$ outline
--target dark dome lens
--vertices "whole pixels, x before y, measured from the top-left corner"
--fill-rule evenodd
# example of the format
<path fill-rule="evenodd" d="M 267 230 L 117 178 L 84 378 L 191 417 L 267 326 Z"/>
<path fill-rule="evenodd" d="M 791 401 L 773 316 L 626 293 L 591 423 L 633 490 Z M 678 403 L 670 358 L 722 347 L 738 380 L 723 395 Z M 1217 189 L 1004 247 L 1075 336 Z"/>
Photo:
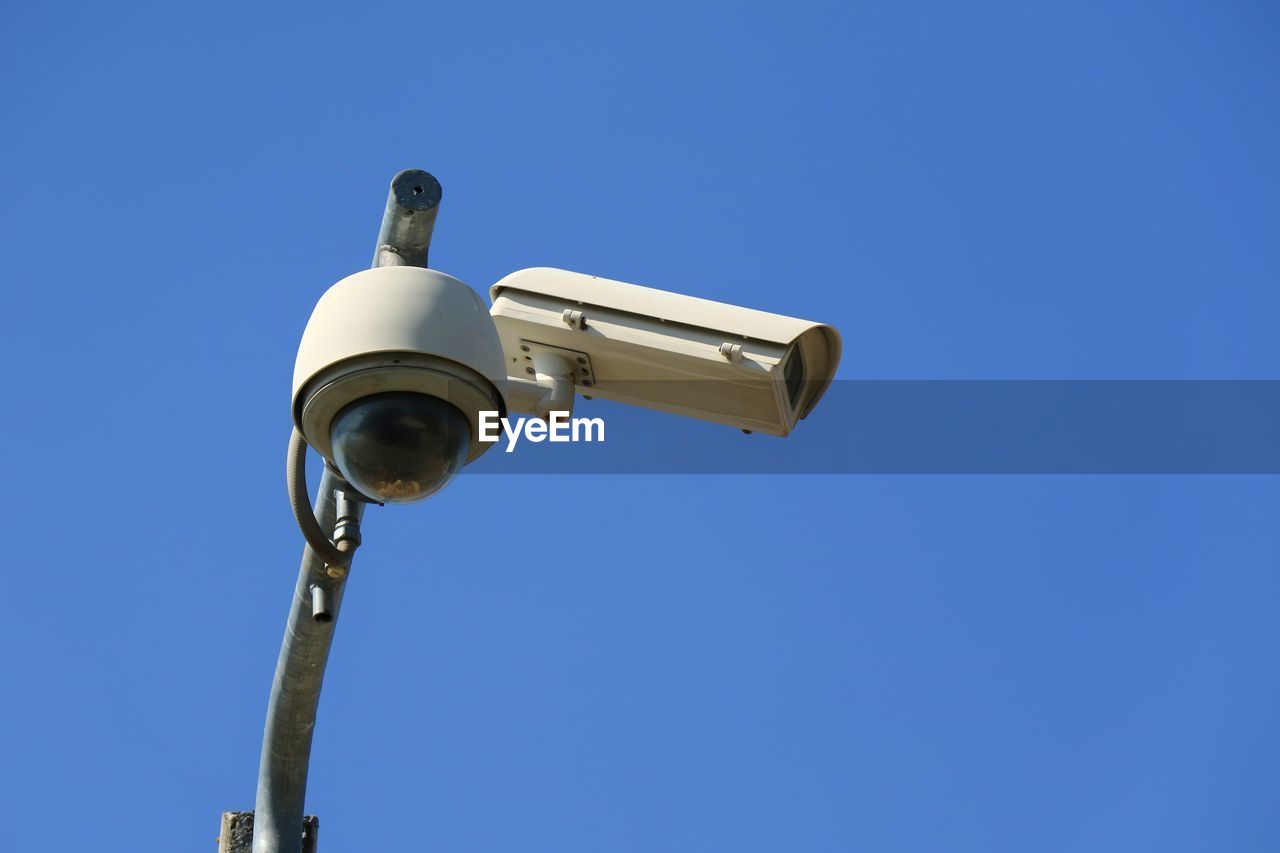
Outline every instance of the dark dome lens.
<path fill-rule="evenodd" d="M 390 392 L 369 396 L 353 402 L 340 411 L 331 422 L 331 437 L 334 461 L 341 474 L 361 493 L 379 501 L 397 503 L 413 502 L 432 495 L 446 485 L 465 463 L 470 441 L 470 424 L 462 412 L 448 402 L 428 395 L 409 392 Z"/>

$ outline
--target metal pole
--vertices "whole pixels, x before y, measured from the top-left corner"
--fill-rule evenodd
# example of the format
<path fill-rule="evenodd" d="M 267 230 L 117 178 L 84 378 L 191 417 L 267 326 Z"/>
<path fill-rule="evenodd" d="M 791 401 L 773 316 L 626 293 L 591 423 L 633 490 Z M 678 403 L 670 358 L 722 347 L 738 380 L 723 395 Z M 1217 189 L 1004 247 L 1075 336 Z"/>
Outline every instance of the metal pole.
<path fill-rule="evenodd" d="M 305 547 L 270 696 L 261 757 L 253 829 L 253 853 L 302 853 L 304 801 L 311 746 L 323 677 L 345 587 L 346 571 L 331 575 L 310 547 Z M 372 266 L 425 266 L 441 194 L 440 183 L 422 170 L 405 170 L 393 178 Z M 323 530 L 334 531 L 338 503 L 334 492 L 346 485 L 326 464 L 313 510 Z M 357 501 L 350 510 L 359 521 L 364 505 Z M 324 610 L 316 609 L 312 599 L 325 602 Z"/>
<path fill-rule="evenodd" d="M 305 790 L 316 714 L 325 668 L 345 585 L 345 572 L 338 578 L 329 577 L 323 561 L 309 547 L 305 547 L 269 701 L 257 789 L 253 839 L 253 853 L 301 853 Z M 335 490 L 344 484 L 326 467 L 319 486 L 314 510 L 323 530 L 333 531 L 336 521 Z M 328 591 L 328 619 L 314 619 L 311 587 L 320 586 Z M 361 515 L 363 505 L 357 504 L 354 512 Z"/>
<path fill-rule="evenodd" d="M 393 266 L 408 266 L 427 267 L 429 249 L 443 189 L 434 176 L 422 170 L 403 170 L 393 178 L 372 263 L 372 267 Z"/>

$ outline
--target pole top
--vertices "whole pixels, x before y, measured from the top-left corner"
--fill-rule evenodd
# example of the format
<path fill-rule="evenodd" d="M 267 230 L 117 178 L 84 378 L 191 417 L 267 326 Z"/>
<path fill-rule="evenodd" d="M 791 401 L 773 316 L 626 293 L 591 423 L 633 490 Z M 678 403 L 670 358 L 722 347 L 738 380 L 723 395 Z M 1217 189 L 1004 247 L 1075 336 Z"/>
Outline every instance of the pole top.
<path fill-rule="evenodd" d="M 391 183 L 391 195 L 397 205 L 407 212 L 425 211 L 438 206 L 442 197 L 442 186 L 434 176 L 424 170 L 416 169 L 410 169 L 397 172 Z"/>
<path fill-rule="evenodd" d="M 431 240 L 442 194 L 442 187 L 436 178 L 425 170 L 411 169 L 398 172 L 392 180 L 376 247 L 372 266 L 407 266 L 426 267 Z"/>

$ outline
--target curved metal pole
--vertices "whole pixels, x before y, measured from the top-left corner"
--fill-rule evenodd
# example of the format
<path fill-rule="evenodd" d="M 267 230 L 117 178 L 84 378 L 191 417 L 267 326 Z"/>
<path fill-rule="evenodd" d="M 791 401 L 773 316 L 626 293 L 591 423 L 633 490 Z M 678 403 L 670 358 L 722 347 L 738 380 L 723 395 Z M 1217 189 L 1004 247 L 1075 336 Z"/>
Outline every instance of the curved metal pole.
<path fill-rule="evenodd" d="M 322 559 L 305 547 L 270 696 L 261 757 L 254 818 L 253 853 L 301 853 L 305 793 L 311 746 L 322 682 L 345 585 L 346 571 L 337 571 L 338 577 L 330 576 Z M 405 170 L 393 178 L 372 266 L 425 266 L 441 193 L 438 180 L 422 170 Z M 322 530 L 333 531 L 338 518 L 335 491 L 346 484 L 326 466 L 318 490 L 314 511 Z M 363 503 L 352 502 L 346 511 L 358 522 L 363 512 Z M 314 597 L 328 605 L 322 610 L 313 610 L 313 586 L 320 590 Z"/>
<path fill-rule="evenodd" d="M 345 586 L 346 572 L 336 579 L 327 573 L 325 564 L 308 545 L 304 551 L 269 700 L 256 797 L 253 842 L 253 853 L 301 853 L 306 782 L 317 708 L 330 647 Z M 344 484 L 326 467 L 319 486 L 315 509 L 318 520 L 324 530 L 333 530 L 336 523 L 336 489 Z M 321 619 L 313 615 L 313 586 L 327 592 L 327 611 Z M 354 502 L 352 508 L 357 518 L 362 514 L 363 504 Z"/>

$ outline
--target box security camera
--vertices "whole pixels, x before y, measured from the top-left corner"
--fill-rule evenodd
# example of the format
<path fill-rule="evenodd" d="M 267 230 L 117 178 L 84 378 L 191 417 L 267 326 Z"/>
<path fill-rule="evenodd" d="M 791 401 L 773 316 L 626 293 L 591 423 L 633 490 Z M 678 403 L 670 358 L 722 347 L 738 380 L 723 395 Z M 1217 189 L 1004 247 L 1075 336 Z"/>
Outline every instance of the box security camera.
<path fill-rule="evenodd" d="M 650 288 L 552 268 L 530 268 L 510 274 L 490 287 L 493 317 L 512 382 L 535 376 L 534 360 L 552 354 L 573 366 L 573 384 L 579 393 L 784 437 L 813 410 L 835 375 L 842 345 L 837 331 L 832 326 Z"/>

